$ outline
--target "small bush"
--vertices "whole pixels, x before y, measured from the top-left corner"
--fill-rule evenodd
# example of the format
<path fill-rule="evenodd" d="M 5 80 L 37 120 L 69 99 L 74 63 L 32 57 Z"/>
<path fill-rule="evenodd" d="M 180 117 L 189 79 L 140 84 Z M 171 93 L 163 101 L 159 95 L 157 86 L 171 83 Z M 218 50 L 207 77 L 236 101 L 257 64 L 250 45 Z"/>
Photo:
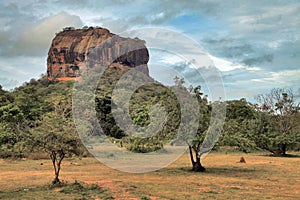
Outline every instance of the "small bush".
<path fill-rule="evenodd" d="M 13 146 L 7 145 L 2 145 L 0 148 L 0 158 L 10 158 L 15 159 L 24 158 L 24 154 L 21 148 L 16 148 L 18 147 L 17 145 Z"/>
<path fill-rule="evenodd" d="M 75 182 L 71 184 L 67 184 L 66 187 L 63 188 L 60 192 L 67 194 L 79 192 L 82 192 L 88 190 L 88 188 L 84 186 L 84 184 L 82 182 L 75 180 Z"/>
<path fill-rule="evenodd" d="M 140 200 L 152 200 L 146 195 L 141 195 Z"/>
<path fill-rule="evenodd" d="M 122 143 L 123 147 L 124 147 L 130 151 L 138 153 L 145 153 L 152 152 L 163 149 L 163 143 L 157 139 L 149 138 L 143 138 L 129 137 L 125 137 L 122 139 Z"/>
<path fill-rule="evenodd" d="M 60 192 L 66 194 L 76 194 L 80 196 L 82 197 L 78 199 L 95 199 L 95 197 L 100 197 L 101 199 L 105 199 L 109 200 L 114 199 L 108 189 L 104 189 L 97 184 L 91 184 L 91 185 L 75 180 L 75 182 L 73 183 L 66 183 L 66 181 L 63 185 L 59 186 L 55 186 L 61 188 Z M 53 186 L 50 187 L 53 188 Z"/>

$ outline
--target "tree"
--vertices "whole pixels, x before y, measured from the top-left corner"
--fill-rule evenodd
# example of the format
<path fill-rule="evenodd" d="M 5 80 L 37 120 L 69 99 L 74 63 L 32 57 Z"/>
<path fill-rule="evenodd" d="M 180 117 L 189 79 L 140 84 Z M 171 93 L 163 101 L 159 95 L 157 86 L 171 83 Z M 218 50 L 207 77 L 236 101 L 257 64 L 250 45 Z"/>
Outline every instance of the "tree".
<path fill-rule="evenodd" d="M 83 148 L 80 140 L 77 134 L 76 135 L 76 130 L 73 124 L 70 119 L 65 118 L 53 112 L 44 115 L 38 126 L 32 130 L 32 135 L 30 140 L 30 144 L 33 150 L 36 150 L 45 152 L 49 155 L 53 165 L 55 174 L 55 177 L 52 183 L 55 184 L 60 182 L 59 176 L 61 168 L 61 163 L 65 157 L 70 157 L 74 155 L 80 156 L 83 152 Z"/>
<path fill-rule="evenodd" d="M 7 105 L 0 107 L 0 151 L 2 151 L 0 157 L 23 157 L 23 149 L 21 144 L 25 137 L 24 131 L 25 133 L 26 127 L 24 122 L 25 120 L 24 115 L 18 106 L 17 106 L 12 103 L 7 104 Z"/>
<path fill-rule="evenodd" d="M 63 96 L 52 96 L 49 103 L 51 103 L 54 110 L 44 115 L 41 120 L 38 124 L 32 131 L 32 137 L 30 138 L 30 142 L 32 149 L 33 149 L 45 152 L 49 155 L 53 165 L 55 174 L 55 177 L 52 183 L 55 184 L 60 182 L 59 177 L 62 162 L 65 157 L 70 157 L 74 155 L 78 156 L 82 155 L 84 149 L 81 142 L 80 138 L 77 134 L 75 126 L 71 119 L 71 97 L 67 95 Z"/>
<path fill-rule="evenodd" d="M 232 146 L 237 147 L 238 151 L 239 150 L 247 153 L 257 148 L 254 142 L 251 138 L 252 135 L 256 133 L 253 130 L 254 122 L 257 117 L 257 113 L 255 110 L 253 105 L 249 103 L 243 98 L 239 100 L 232 100 L 226 102 L 226 121 L 223 132 L 220 142 L 220 145 L 227 146 Z"/>
<path fill-rule="evenodd" d="M 28 83 L 24 83 L 23 86 L 16 88 L 11 92 L 7 92 L 0 87 L 0 157 L 25 157 L 24 150 L 24 143 L 31 134 L 31 130 L 40 125 L 43 115 L 49 112 L 53 112 L 66 118 L 71 118 L 72 105 L 71 101 L 72 83 L 66 82 L 59 82 L 49 81 L 46 76 L 36 81 L 33 79 Z"/>
<path fill-rule="evenodd" d="M 19 107 L 28 123 L 32 123 L 33 124 L 28 124 L 28 126 L 34 126 L 34 121 L 39 119 L 41 115 L 49 110 L 48 106 L 44 100 L 44 95 L 39 94 L 38 90 L 38 86 L 30 85 L 20 87 L 13 92 L 14 97 L 14 101 L 13 103 L 14 105 Z"/>
<path fill-rule="evenodd" d="M 3 89 L 1 85 L 0 86 L 0 107 L 8 104 L 12 102 L 13 102 L 14 98 L 10 95 L 10 93 L 4 90 Z"/>
<path fill-rule="evenodd" d="M 179 87 L 183 87 L 184 83 L 185 83 L 184 78 L 180 78 L 177 76 L 174 77 L 175 86 Z"/>
<path fill-rule="evenodd" d="M 208 130 L 210 122 L 211 112 L 211 107 L 208 103 L 207 98 L 207 96 L 202 97 L 203 93 L 201 91 L 201 86 L 196 86 L 198 87 L 192 88 L 190 86 L 189 90 L 185 90 L 190 92 L 189 96 L 193 96 L 191 97 L 196 99 L 198 103 L 197 108 L 199 111 L 199 120 L 194 123 L 195 129 L 197 126 L 197 131 L 195 136 L 192 139 L 190 138 L 185 141 L 187 142 L 189 149 L 190 158 L 192 165 L 192 170 L 196 172 L 201 172 L 205 171 L 205 169 L 202 165 L 201 163 L 201 159 L 202 153 L 206 153 L 202 151 L 202 144 L 204 140 Z M 181 87 L 182 87 L 179 83 L 179 85 L 175 82 L 176 86 L 180 88 Z"/>
<path fill-rule="evenodd" d="M 257 101 L 260 103 L 257 107 L 260 112 L 261 120 L 263 120 L 262 124 L 264 124 L 263 131 L 264 132 L 260 132 L 260 137 L 257 138 L 257 144 L 259 147 L 269 151 L 277 155 L 286 155 L 287 149 L 296 143 L 300 141 L 299 124 L 299 119 L 297 116 L 299 113 L 299 104 L 296 103 L 295 94 L 291 89 L 283 89 L 277 88 L 272 90 L 269 94 L 262 94 L 257 96 Z M 265 141 L 264 143 L 258 141 Z"/>

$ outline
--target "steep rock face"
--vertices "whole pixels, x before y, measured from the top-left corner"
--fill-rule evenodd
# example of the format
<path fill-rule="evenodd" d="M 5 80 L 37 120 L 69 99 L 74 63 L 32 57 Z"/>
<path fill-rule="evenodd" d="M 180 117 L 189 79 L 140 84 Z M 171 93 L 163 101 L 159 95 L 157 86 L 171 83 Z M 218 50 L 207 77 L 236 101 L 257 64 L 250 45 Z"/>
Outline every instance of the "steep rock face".
<path fill-rule="evenodd" d="M 95 28 L 81 29 L 65 28 L 62 32 L 58 33 L 53 40 L 48 53 L 47 64 L 47 74 L 49 78 L 55 78 L 63 80 L 79 78 L 83 72 L 97 65 L 113 67 L 122 70 L 138 67 L 138 69 L 148 75 L 149 73 L 147 64 L 149 60 L 149 54 L 143 40 L 137 39 L 124 38 L 109 32 L 109 30 L 102 28 Z"/>

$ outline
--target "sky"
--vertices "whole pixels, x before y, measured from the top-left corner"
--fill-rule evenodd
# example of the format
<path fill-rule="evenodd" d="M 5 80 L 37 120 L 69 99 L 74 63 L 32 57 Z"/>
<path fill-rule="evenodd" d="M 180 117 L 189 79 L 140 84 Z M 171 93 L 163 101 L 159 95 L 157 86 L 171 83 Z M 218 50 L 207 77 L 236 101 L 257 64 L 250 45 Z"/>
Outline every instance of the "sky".
<path fill-rule="evenodd" d="M 47 54 L 52 40 L 57 32 L 61 31 L 63 27 L 70 26 L 78 28 L 85 26 L 97 26 L 104 27 L 117 34 L 132 30 L 152 27 L 174 31 L 184 35 L 197 43 L 209 57 L 217 68 L 222 79 L 227 100 L 245 98 L 252 101 L 254 96 L 261 93 L 267 93 L 274 87 L 291 88 L 296 92 L 300 91 L 300 54 L 300 0 L 229 0 L 225 1 L 217 0 L 192 0 L 188 1 L 174 0 L 151 1 L 147 0 L 30 0 L 23 1 L 15 0 L 0 1 L 0 83 L 5 89 L 10 90 L 33 78 L 38 78 L 41 74 L 46 72 L 46 64 Z M 152 76 L 157 79 L 169 83 L 171 78 L 167 76 L 169 72 L 159 65 L 164 65 L 178 71 L 186 76 L 190 76 L 191 84 L 196 85 L 198 80 L 201 85 L 201 77 L 193 72 L 194 67 L 201 69 L 202 66 L 194 66 L 192 57 L 187 60 L 179 57 L 173 53 L 150 49 L 150 59 L 149 68 Z M 142 34 L 138 38 L 143 39 Z M 170 46 L 175 44 L 170 42 Z"/>

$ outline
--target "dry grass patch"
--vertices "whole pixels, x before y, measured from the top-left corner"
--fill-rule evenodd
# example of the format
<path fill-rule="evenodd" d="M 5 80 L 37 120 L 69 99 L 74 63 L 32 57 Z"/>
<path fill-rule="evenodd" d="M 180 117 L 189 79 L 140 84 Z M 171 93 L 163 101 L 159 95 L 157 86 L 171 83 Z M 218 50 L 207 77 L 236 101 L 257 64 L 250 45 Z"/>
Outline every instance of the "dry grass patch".
<path fill-rule="evenodd" d="M 115 199 L 139 199 L 143 198 L 158 199 L 297 199 L 300 195 L 300 157 L 275 157 L 263 156 L 260 154 L 250 154 L 232 153 L 228 154 L 220 153 L 210 153 L 203 161 L 204 166 L 208 169 L 206 173 L 196 173 L 191 171 L 189 156 L 186 154 L 169 166 L 163 169 L 149 173 L 139 174 L 132 174 L 120 172 L 109 168 L 103 165 L 93 158 L 66 160 L 63 166 L 61 174 L 61 179 L 71 182 L 78 180 L 88 184 L 98 183 L 101 187 L 109 189 Z M 53 171 L 50 160 L 32 160 L 12 161 L 2 160 L 0 167 L 0 187 L 2 191 L 11 191 L 22 188 L 50 183 L 53 178 Z M 246 163 L 239 163 L 241 155 L 246 159 Z"/>

